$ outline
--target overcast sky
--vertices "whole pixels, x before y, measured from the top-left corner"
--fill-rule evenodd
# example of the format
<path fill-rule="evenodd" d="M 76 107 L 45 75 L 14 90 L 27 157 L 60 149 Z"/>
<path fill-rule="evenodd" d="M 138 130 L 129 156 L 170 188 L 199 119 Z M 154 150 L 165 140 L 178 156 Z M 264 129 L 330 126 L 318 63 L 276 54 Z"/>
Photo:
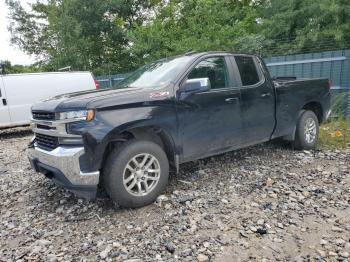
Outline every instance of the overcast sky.
<path fill-rule="evenodd" d="M 9 24 L 8 17 L 8 10 L 4 0 L 0 0 L 0 61 L 3 60 L 8 60 L 13 64 L 21 64 L 26 65 L 30 64 L 34 62 L 34 58 L 29 56 L 22 52 L 17 48 L 11 45 L 10 40 L 10 33 L 9 33 L 7 28 Z M 29 0 L 30 1 L 25 0 L 21 2 L 34 2 Z"/>

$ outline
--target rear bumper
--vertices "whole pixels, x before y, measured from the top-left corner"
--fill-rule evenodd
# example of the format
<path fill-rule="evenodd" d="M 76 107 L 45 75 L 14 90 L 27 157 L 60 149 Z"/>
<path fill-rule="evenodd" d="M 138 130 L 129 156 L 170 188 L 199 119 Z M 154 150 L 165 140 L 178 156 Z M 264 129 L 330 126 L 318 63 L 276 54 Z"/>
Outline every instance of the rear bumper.
<path fill-rule="evenodd" d="M 51 151 L 46 151 L 36 147 L 28 149 L 28 155 L 31 165 L 36 171 L 42 173 L 47 177 L 51 179 L 56 183 L 66 188 L 80 196 L 90 199 L 96 198 L 97 185 L 98 187 L 100 173 L 99 171 L 87 172 L 81 164 L 80 158 L 84 155 L 84 147 L 75 147 L 61 146 Z"/>

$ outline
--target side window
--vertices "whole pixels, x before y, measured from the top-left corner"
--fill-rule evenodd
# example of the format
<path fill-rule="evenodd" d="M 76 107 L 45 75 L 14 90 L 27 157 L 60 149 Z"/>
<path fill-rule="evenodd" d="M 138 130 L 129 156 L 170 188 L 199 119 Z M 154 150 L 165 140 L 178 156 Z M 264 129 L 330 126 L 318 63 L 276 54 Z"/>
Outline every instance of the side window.
<path fill-rule="evenodd" d="M 243 86 L 248 86 L 256 84 L 260 81 L 260 79 L 256 66 L 254 62 L 253 57 L 243 56 L 235 56 L 235 60 L 237 64 L 240 74 Z"/>
<path fill-rule="evenodd" d="M 192 70 L 188 76 L 188 79 L 203 78 L 209 78 L 211 85 L 211 89 L 216 89 L 225 88 L 229 87 L 229 75 L 227 69 L 226 63 L 224 57 L 211 57 L 206 59 L 205 59 L 198 63 L 194 69 L 192 69 Z"/>

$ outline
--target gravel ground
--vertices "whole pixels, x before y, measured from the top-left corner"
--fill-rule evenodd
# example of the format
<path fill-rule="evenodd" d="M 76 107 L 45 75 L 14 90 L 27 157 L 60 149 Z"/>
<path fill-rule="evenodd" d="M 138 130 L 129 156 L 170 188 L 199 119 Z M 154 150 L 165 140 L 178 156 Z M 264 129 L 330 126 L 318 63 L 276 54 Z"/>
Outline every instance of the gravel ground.
<path fill-rule="evenodd" d="M 167 190 L 153 205 L 137 209 L 120 209 L 102 194 L 96 201 L 90 202 L 78 198 L 31 170 L 26 155 L 26 146 L 31 136 L 30 131 L 24 127 L 0 132 L 0 212 L 0 261 L 150 261 L 324 261 L 350 261 L 350 151 L 293 151 L 281 145 L 269 144 L 254 147 L 183 165 L 180 176 L 173 175 Z"/>

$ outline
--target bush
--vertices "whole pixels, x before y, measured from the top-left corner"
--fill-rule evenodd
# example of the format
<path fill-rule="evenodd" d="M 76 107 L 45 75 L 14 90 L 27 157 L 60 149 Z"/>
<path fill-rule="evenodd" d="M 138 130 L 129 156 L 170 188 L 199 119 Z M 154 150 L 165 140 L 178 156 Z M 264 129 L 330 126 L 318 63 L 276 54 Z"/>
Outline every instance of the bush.
<path fill-rule="evenodd" d="M 340 119 L 336 120 L 334 120 L 321 126 L 320 129 L 320 135 L 319 140 L 318 147 L 326 149 L 339 149 L 350 148 L 350 120 Z"/>

